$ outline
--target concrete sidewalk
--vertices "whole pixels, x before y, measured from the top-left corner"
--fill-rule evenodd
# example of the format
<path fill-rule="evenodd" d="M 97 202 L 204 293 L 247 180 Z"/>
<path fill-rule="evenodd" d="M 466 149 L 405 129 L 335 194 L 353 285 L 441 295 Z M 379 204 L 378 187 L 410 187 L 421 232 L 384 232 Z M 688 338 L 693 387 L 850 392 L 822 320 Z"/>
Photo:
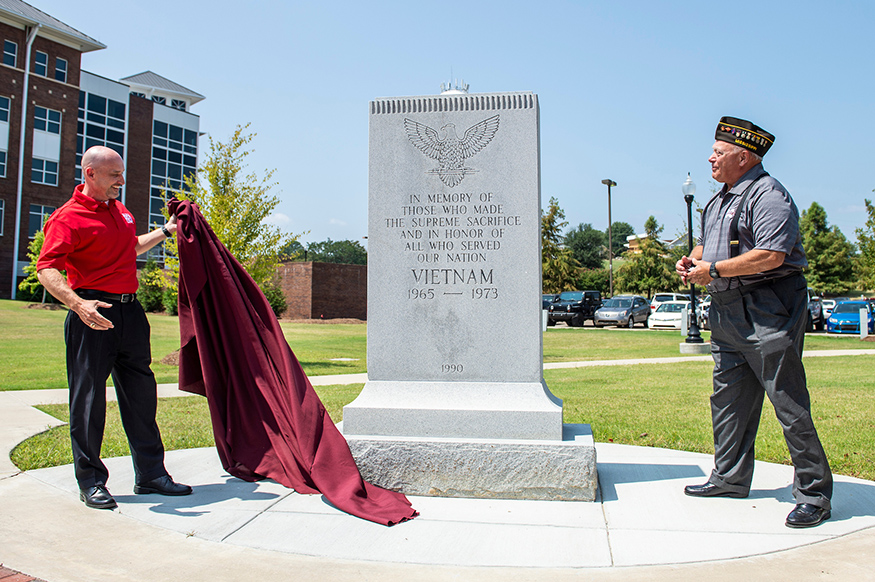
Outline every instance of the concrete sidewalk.
<path fill-rule="evenodd" d="M 224 473 L 213 448 L 168 452 L 167 467 L 174 477 L 195 487 L 191 497 L 134 496 L 130 457 L 105 460 L 112 474 L 108 486 L 120 505 L 116 511 L 93 511 L 80 502 L 71 466 L 19 473 L 8 460 L 9 445 L 59 422 L 31 408 L 36 402 L 66 402 L 66 391 L 0 392 L 0 565 L 52 582 L 177 580 L 210 581 L 315 579 L 322 580 L 699 580 L 875 580 L 875 483 L 837 475 L 832 519 L 813 529 L 795 530 L 784 527 L 784 517 L 792 508 L 792 467 L 757 462 L 753 491 L 748 499 L 700 499 L 683 496 L 683 485 L 705 482 L 712 466 L 712 456 L 659 449 L 597 443 L 600 495 L 595 503 L 487 500 L 410 497 L 421 516 L 389 529 L 339 512 L 320 496 L 300 495 L 273 482 L 245 483 Z M 364 375 L 313 379 L 322 385 L 365 381 Z M 161 396 L 182 395 L 174 385 L 161 385 Z"/>

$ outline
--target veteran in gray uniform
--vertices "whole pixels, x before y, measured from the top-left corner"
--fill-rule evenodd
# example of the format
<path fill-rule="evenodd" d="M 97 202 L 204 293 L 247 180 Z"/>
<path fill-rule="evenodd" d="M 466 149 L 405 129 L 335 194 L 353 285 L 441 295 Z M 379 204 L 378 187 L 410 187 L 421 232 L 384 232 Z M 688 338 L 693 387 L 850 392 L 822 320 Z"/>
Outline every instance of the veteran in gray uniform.
<path fill-rule="evenodd" d="M 712 177 L 725 186 L 708 201 L 702 216 L 702 236 L 693 250 L 675 265 L 684 283 L 706 285 L 712 297 L 710 316 L 712 353 L 715 362 L 711 403 L 715 450 L 715 468 L 706 484 L 686 486 L 685 494 L 700 497 L 722 496 L 748 497 L 754 468 L 754 446 L 764 398 L 767 394 L 775 409 L 795 468 L 793 492 L 797 505 L 785 520 L 788 527 L 808 527 L 817 525 L 830 517 L 833 478 L 813 422 L 802 359 L 804 332 L 807 321 L 807 284 L 801 270 L 807 265 L 798 224 L 798 209 L 786 189 L 763 169 L 762 157 L 774 142 L 774 136 L 748 121 L 724 116 L 718 125 L 711 157 Z"/>

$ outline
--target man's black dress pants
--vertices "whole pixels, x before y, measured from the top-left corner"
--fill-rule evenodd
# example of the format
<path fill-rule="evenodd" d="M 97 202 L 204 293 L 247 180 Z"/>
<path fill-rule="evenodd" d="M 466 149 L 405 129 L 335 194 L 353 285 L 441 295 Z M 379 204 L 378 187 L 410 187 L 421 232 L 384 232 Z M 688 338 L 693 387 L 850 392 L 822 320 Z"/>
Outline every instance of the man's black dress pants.
<path fill-rule="evenodd" d="M 69 311 L 65 324 L 70 414 L 70 427 L 75 473 L 80 489 L 106 483 L 109 471 L 100 459 L 106 416 L 106 381 L 111 374 L 116 390 L 121 418 L 131 451 L 137 484 L 165 475 L 164 450 L 156 420 L 157 396 L 156 382 L 151 369 L 150 326 L 139 301 L 123 303 L 82 292 L 83 299 L 99 299 L 113 305 L 109 308 L 99 308 L 101 314 L 113 323 L 114 328 L 104 331 L 93 330 L 83 323 L 75 312 Z"/>

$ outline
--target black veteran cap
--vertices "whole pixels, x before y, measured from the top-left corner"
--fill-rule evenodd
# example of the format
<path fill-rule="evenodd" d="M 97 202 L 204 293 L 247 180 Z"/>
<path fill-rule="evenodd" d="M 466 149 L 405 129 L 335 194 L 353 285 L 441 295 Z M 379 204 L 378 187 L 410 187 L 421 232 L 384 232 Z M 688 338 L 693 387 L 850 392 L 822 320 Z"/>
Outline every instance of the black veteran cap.
<path fill-rule="evenodd" d="M 774 142 L 774 136 L 751 122 L 733 117 L 723 117 L 717 127 L 715 134 L 715 139 L 741 146 L 762 157 L 767 152 Z"/>

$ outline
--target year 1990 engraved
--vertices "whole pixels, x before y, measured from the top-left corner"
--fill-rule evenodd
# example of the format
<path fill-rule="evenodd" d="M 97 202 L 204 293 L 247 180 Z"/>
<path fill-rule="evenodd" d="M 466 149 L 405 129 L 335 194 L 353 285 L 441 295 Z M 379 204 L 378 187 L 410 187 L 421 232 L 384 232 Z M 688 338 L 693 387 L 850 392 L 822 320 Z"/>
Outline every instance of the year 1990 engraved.
<path fill-rule="evenodd" d="M 465 367 L 461 364 L 442 364 L 441 369 L 442 373 L 451 374 L 455 374 L 462 373 Z"/>
<path fill-rule="evenodd" d="M 498 299 L 498 288 L 472 288 L 471 293 L 472 299 Z"/>

